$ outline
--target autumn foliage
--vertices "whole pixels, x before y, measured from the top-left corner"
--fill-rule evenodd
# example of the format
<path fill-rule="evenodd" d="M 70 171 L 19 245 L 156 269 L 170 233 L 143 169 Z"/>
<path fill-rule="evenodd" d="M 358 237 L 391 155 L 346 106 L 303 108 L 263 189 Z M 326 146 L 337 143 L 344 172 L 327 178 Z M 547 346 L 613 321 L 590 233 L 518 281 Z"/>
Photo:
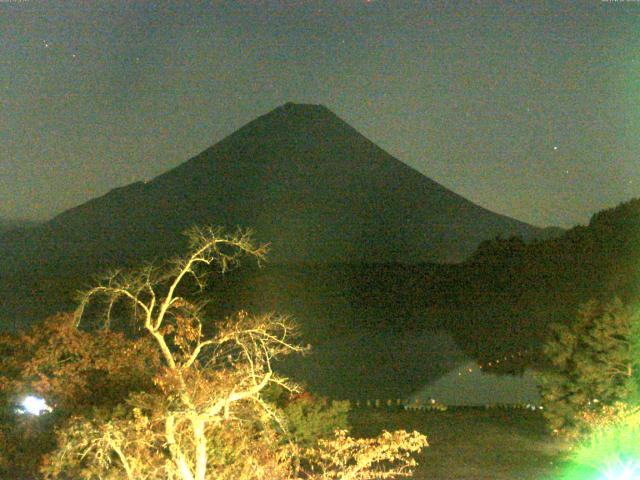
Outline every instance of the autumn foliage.
<path fill-rule="evenodd" d="M 207 318 L 203 304 L 193 299 L 214 266 L 224 272 L 237 263 L 242 254 L 262 259 L 266 248 L 254 246 L 246 233 L 228 236 L 215 229 L 193 229 L 189 253 L 171 262 L 130 272 L 113 272 L 81 295 L 78 310 L 72 315 L 58 315 L 24 333 L 2 338 L 2 393 L 6 406 L 16 402 L 20 395 L 31 391 L 42 395 L 55 409 L 42 417 L 17 419 L 6 411 L 0 436 L 11 444 L 31 428 L 42 444 L 31 451 L 19 448 L 3 451 L 6 470 L 21 464 L 20 470 L 47 478 L 204 480 L 209 479 L 377 479 L 409 476 L 415 463 L 412 456 L 427 445 L 426 438 L 417 432 L 385 432 L 375 439 L 353 439 L 344 429 L 333 432 L 301 428 L 299 423 L 311 418 L 339 418 L 340 408 L 317 408 L 300 402 L 310 409 L 298 414 L 298 426 L 287 419 L 294 417 L 269 400 L 267 393 L 272 386 L 295 393 L 301 388 L 272 369 L 274 359 L 304 351 L 296 342 L 296 329 L 288 318 L 272 314 L 256 316 L 243 312 L 218 322 Z"/>

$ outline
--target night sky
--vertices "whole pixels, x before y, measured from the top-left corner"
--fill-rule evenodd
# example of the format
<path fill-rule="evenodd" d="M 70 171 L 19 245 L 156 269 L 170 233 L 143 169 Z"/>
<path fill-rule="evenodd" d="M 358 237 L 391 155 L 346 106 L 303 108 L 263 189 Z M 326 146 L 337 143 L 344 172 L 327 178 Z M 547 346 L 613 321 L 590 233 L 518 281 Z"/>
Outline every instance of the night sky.
<path fill-rule="evenodd" d="M 288 101 L 323 104 L 387 151 L 450 189 L 487 208 L 538 225 L 568 226 L 587 222 L 592 213 L 640 195 L 640 1 L 431 2 L 402 0 L 262 1 L 122 1 L 0 0 L 0 216 L 44 219 L 122 185 L 151 178 L 187 160 L 252 119 Z"/>

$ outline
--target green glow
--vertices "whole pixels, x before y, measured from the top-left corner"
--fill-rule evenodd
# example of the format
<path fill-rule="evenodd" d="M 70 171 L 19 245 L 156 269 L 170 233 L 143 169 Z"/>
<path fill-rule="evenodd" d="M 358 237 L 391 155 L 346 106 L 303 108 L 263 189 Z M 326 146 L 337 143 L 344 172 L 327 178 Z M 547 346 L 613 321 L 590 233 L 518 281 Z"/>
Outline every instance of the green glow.
<path fill-rule="evenodd" d="M 578 442 L 570 457 L 571 464 L 561 477 L 565 480 L 640 480 L 640 410 L 636 407 L 624 407 L 614 413 L 601 424 L 595 428 L 589 436 Z"/>
<path fill-rule="evenodd" d="M 619 459 L 615 464 L 611 465 L 607 468 L 594 468 L 582 465 L 574 464 L 568 467 L 558 480 L 640 480 L 640 463 L 636 460 L 630 460 L 624 461 Z"/>

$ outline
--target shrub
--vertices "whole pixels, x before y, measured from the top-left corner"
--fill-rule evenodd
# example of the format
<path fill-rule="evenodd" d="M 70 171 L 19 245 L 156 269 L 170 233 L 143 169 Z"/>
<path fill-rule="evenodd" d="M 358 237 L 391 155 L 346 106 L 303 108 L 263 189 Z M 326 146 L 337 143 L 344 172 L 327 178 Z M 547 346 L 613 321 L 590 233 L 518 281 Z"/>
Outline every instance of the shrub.
<path fill-rule="evenodd" d="M 333 401 L 304 392 L 300 395 L 294 395 L 283 409 L 285 421 L 289 432 L 294 442 L 303 447 L 309 447 L 316 444 L 317 440 L 331 437 L 335 430 L 349 430 L 348 416 L 350 408 L 348 401 Z"/>

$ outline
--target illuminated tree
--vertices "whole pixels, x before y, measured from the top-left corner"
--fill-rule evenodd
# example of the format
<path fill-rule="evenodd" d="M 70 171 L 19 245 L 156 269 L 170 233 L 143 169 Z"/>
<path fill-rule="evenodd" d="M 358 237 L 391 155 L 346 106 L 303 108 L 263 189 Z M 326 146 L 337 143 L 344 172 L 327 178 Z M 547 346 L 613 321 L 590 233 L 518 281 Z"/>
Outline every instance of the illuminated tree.
<path fill-rule="evenodd" d="M 385 431 L 379 436 L 375 438 L 354 439 L 348 436 L 347 432 L 338 430 L 333 439 L 324 439 L 319 441 L 317 447 L 305 450 L 305 458 L 309 462 L 311 472 L 305 476 L 310 480 L 359 480 L 392 479 L 412 476 L 413 468 L 418 464 L 409 454 L 418 452 L 428 445 L 425 437 L 417 432 L 408 433 L 404 431 L 389 432 Z"/>
<path fill-rule="evenodd" d="M 578 319 L 570 326 L 554 325 L 543 351 L 551 367 L 540 374 L 544 414 L 551 428 L 558 433 L 579 433 L 587 427 L 581 420 L 584 410 L 597 411 L 618 401 L 635 401 L 638 393 L 638 343 L 639 321 L 637 313 L 622 304 L 619 299 L 606 304 L 591 301 L 582 306 L 578 313 Z"/>
<path fill-rule="evenodd" d="M 83 294 L 74 318 L 77 326 L 109 330 L 124 318 L 131 318 L 128 328 L 131 343 L 123 345 L 123 367 L 127 366 L 127 356 L 137 341 L 151 341 L 158 363 L 150 355 L 140 357 L 150 382 L 140 389 L 131 389 L 123 402 L 75 412 L 57 432 L 58 448 L 47 458 L 43 471 L 48 478 L 103 478 L 200 480 L 211 479 L 286 479 L 304 477 L 311 479 L 346 478 L 390 478 L 391 473 L 406 476 L 414 463 L 410 455 L 427 445 L 425 436 L 417 433 L 395 432 L 367 442 L 352 439 L 339 430 L 331 441 L 307 448 L 295 444 L 279 411 L 264 398 L 265 389 L 272 384 L 295 392 L 297 386 L 273 371 L 272 362 L 275 358 L 303 350 L 295 341 L 295 330 L 287 318 L 274 315 L 252 316 L 244 312 L 216 324 L 207 321 L 203 304 L 189 300 L 194 287 L 204 287 L 208 267 L 215 264 L 224 272 L 238 261 L 243 253 L 262 259 L 265 247 L 254 247 L 247 233 L 227 236 L 214 229 L 196 229 L 191 232 L 190 254 L 161 267 L 149 267 L 129 273 L 117 272 Z M 44 379 L 51 378 L 50 371 L 38 364 L 31 373 Z M 358 472 L 358 476 L 331 476 L 340 465 L 348 472 Z M 104 306 L 96 316 L 95 305 Z M 99 356 L 86 361 L 98 362 Z"/>

